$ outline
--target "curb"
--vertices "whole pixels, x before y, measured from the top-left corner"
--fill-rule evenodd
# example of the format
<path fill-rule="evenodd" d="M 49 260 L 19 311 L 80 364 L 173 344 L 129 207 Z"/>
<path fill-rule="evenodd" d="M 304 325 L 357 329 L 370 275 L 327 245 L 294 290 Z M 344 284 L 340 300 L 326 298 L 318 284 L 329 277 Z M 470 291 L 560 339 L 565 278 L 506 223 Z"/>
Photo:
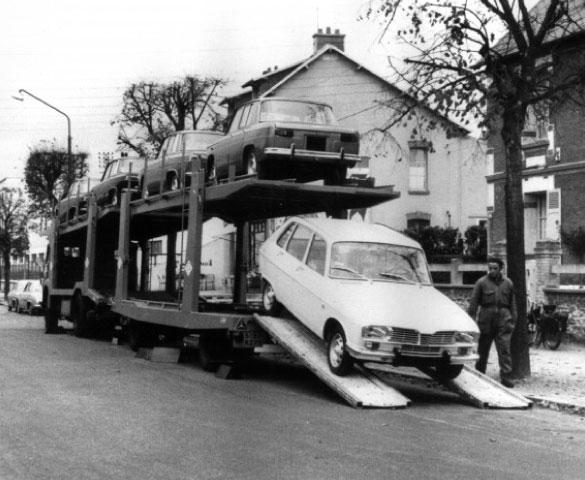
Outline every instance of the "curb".
<path fill-rule="evenodd" d="M 535 405 L 537 405 L 541 407 L 563 412 L 577 415 L 585 417 L 585 405 L 576 405 L 572 403 L 560 400 L 554 400 L 550 398 L 541 396 L 534 394 L 522 394 L 527 398 L 533 401 Z"/>

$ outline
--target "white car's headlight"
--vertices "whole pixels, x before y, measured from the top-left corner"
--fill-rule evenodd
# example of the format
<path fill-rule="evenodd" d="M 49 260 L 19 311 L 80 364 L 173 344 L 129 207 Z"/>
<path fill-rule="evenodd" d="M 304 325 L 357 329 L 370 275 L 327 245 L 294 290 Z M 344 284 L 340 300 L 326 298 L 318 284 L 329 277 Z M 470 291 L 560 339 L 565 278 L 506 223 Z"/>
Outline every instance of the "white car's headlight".
<path fill-rule="evenodd" d="M 477 342 L 479 335 L 477 332 L 457 332 L 455 335 L 455 342 L 460 343 L 473 343 Z"/>
<path fill-rule="evenodd" d="M 393 331 L 391 327 L 370 325 L 371 326 L 366 326 L 362 328 L 362 337 L 367 338 L 381 338 L 390 337 Z"/>

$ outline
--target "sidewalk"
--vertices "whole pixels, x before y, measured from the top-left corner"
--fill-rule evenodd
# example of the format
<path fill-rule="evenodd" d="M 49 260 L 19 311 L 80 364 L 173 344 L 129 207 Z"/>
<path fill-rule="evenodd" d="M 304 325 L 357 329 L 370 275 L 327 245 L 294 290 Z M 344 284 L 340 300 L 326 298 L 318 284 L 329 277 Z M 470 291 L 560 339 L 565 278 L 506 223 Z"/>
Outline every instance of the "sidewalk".
<path fill-rule="evenodd" d="M 531 378 L 516 385 L 515 390 L 533 400 L 536 404 L 585 416 L 585 344 L 567 343 L 563 341 L 558 350 L 552 351 L 541 346 L 537 348 L 530 348 Z M 494 346 L 490 354 L 487 373 L 490 377 L 499 380 L 499 370 L 496 351 Z"/>

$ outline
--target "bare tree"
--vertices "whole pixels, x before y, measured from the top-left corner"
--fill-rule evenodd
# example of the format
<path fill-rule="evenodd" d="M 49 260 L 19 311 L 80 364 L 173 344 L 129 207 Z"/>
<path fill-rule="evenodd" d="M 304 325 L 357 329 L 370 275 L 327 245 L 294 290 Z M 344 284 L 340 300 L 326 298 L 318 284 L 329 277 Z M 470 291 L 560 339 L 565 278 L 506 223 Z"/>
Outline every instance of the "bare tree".
<path fill-rule="evenodd" d="M 56 145 L 55 141 L 41 140 L 39 144 L 32 148 L 26 163 L 24 174 L 26 190 L 31 202 L 29 206 L 29 213 L 36 218 L 51 217 L 62 193 L 66 191 L 75 180 L 86 175 L 88 171 L 88 166 L 86 161 L 88 154 L 84 152 L 80 152 L 73 154 L 71 159 L 69 159 L 67 150 Z M 69 169 L 70 160 L 72 165 Z"/>
<path fill-rule="evenodd" d="M 505 179 L 505 201 L 508 272 L 516 287 L 519 317 L 512 341 L 512 350 L 515 378 L 525 378 L 531 374 L 525 324 L 526 298 L 524 231 L 524 215 L 522 185 L 523 158 L 521 136 L 529 112 L 543 112 L 570 101 L 582 105 L 585 68 L 583 56 L 574 41 L 583 35 L 582 26 L 571 15 L 572 8 L 577 8 L 577 0 L 543 0 L 530 10 L 525 0 L 448 0 L 439 2 L 423 0 L 373 0 L 364 16 L 381 22 L 381 41 L 400 41 L 409 54 L 407 58 L 395 59 L 391 62 L 400 85 L 404 86 L 405 96 L 385 128 L 390 128 L 409 117 L 416 105 L 425 104 L 463 124 L 475 123 L 491 132 L 494 143 L 499 146 L 506 156 Z M 426 128 L 437 127 L 427 122 Z"/>
<path fill-rule="evenodd" d="M 132 150 L 142 156 L 147 156 L 158 151 L 164 140 L 170 133 L 188 128 L 197 129 L 203 126 L 208 129 L 218 130 L 220 124 L 216 101 L 218 92 L 226 83 L 225 79 L 211 77 L 201 78 L 194 75 L 189 75 L 181 80 L 169 83 L 147 82 L 132 83 L 126 90 L 123 97 L 124 104 L 121 112 L 111 123 L 119 126 L 118 145 L 124 150 Z"/>
<path fill-rule="evenodd" d="M 14 188 L 2 187 L 0 190 L 0 255 L 2 259 L 4 269 L 3 276 L 5 280 L 4 287 L 4 297 L 8 295 L 10 285 L 11 255 L 21 255 L 29 249 L 29 242 L 27 228 L 27 222 L 26 199 L 21 189 Z"/>

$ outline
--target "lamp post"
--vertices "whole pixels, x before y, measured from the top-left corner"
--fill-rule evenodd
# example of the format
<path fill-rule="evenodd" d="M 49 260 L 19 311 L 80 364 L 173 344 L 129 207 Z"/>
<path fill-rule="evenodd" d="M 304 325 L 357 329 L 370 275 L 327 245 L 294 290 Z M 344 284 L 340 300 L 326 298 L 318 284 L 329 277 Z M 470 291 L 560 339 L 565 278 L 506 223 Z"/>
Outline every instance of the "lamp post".
<path fill-rule="evenodd" d="M 25 89 L 20 89 L 19 92 L 22 96 L 23 93 L 44 104 L 50 108 L 65 116 L 67 123 L 68 131 L 67 144 L 68 166 L 68 176 L 71 176 L 72 172 L 72 147 L 71 126 L 71 122 L 69 116 L 59 109 L 44 100 L 33 94 Z M 13 97 L 17 100 L 21 101 L 25 100 L 23 98 Z"/>

